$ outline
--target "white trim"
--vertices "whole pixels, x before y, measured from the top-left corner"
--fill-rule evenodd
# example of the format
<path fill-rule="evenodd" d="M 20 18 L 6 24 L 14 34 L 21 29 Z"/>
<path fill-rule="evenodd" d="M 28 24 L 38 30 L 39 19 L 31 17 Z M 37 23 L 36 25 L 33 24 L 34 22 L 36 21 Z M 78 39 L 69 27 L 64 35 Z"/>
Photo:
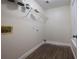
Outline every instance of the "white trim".
<path fill-rule="evenodd" d="M 29 51 L 25 53 L 17 59 L 24 59 L 34 51 L 39 47 L 45 43 L 43 42 L 41 42 L 41 43 L 37 45 L 33 48 L 29 50 Z"/>
<path fill-rule="evenodd" d="M 71 44 L 63 43 L 58 42 L 54 41 L 46 41 L 46 43 L 53 44 L 54 45 L 65 46 L 69 46 L 71 49 L 75 59 L 77 59 L 75 53 Z M 71 40 L 73 44 L 75 43 L 73 41 L 73 40 Z M 76 45 L 74 45 L 74 46 L 75 46 Z"/>
<path fill-rule="evenodd" d="M 75 59 L 77 59 L 74 51 L 71 45 L 71 49 Z"/>
<path fill-rule="evenodd" d="M 45 41 L 47 42 L 42 42 L 34 47 L 35 48 L 30 49 L 29 51 L 25 53 L 17 59 L 25 59 L 25 57 L 27 57 L 29 55 L 39 47 L 45 43 L 53 44 L 54 45 L 65 46 L 69 46 L 71 49 L 74 55 L 75 59 L 76 59 L 76 57 L 72 47 L 70 44 L 64 43 L 53 41 Z"/>
<path fill-rule="evenodd" d="M 75 59 L 77 59 L 76 55 L 75 55 L 74 48 L 77 48 L 76 46 L 78 45 L 76 45 L 76 41 L 74 41 L 74 39 L 71 39 L 71 49 Z M 74 48 L 73 48 L 73 45 L 74 45 Z M 74 44 L 72 45 L 72 44 Z"/>
<path fill-rule="evenodd" d="M 66 46 L 70 46 L 70 44 L 68 43 L 64 43 L 53 41 L 47 41 L 45 42 L 51 44 L 55 45 Z"/>
<path fill-rule="evenodd" d="M 75 47 L 76 49 L 77 44 L 76 40 L 78 39 L 73 39 L 75 38 L 71 39 L 71 41 Z"/>

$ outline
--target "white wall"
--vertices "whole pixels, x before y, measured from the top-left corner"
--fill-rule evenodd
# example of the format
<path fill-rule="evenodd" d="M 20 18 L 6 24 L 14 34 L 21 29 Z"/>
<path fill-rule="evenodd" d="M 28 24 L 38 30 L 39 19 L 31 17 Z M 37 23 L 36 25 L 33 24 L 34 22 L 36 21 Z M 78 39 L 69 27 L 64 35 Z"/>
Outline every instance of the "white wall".
<path fill-rule="evenodd" d="M 71 9 L 72 21 L 72 30 L 73 34 L 72 32 L 73 36 L 75 34 L 76 36 L 77 32 L 77 0 L 71 0 Z"/>
<path fill-rule="evenodd" d="M 47 17 L 48 15 L 48 20 L 45 26 L 45 39 L 49 40 L 50 41 L 54 41 L 59 43 L 63 43 L 66 44 L 64 43 L 69 44 L 70 43 L 71 35 L 72 34 L 71 27 L 72 26 L 71 23 L 70 8 L 70 6 L 62 6 L 64 7 L 59 7 L 50 9 L 46 11 Z"/>
<path fill-rule="evenodd" d="M 71 26 L 72 26 L 71 22 L 70 13 L 70 8 L 69 6 L 65 6 L 51 9 L 47 11 L 46 12 L 47 17 L 48 15 L 48 20 L 46 24 L 43 24 L 39 22 L 37 22 L 33 20 L 29 17 L 26 17 L 25 14 L 21 13 L 20 10 L 9 10 L 7 7 L 7 5 L 3 4 L 1 9 L 2 21 L 1 19 L 2 25 L 9 25 L 13 26 L 13 30 L 12 33 L 5 35 L 7 34 L 3 34 L 1 35 L 2 39 L 1 37 L 2 44 L 1 42 L 2 48 L 1 46 L 2 52 L 2 59 L 16 59 L 26 52 L 30 49 L 34 47 L 34 46 L 38 44 L 43 40 L 41 39 L 46 39 L 52 41 L 54 41 L 62 43 L 66 43 L 66 44 L 70 43 L 71 35 L 72 34 L 71 29 L 72 31 Z M 35 9 L 39 9 L 42 14 L 44 14 L 44 12 L 40 6 L 39 7 L 35 1 L 33 4 L 33 0 L 29 1 L 29 0 L 26 1 L 26 0 L 25 1 L 31 4 L 31 6 L 35 8 Z M 39 30 L 37 33 L 36 28 L 40 29 Z M 43 35 L 44 32 L 44 37 Z"/>
<path fill-rule="evenodd" d="M 12 10 L 8 9 L 6 4 L 2 4 L 1 8 L 2 6 L 1 11 L 1 18 L 2 16 L 1 21 L 2 24 L 0 25 L 11 25 L 13 28 L 12 33 L 6 34 L 2 34 L 1 37 L 1 42 L 2 48 L 1 46 L 2 52 L 1 50 L 2 58 L 0 59 L 18 59 L 19 57 L 30 49 L 33 48 L 33 47 L 41 42 L 43 38 L 42 35 L 42 28 L 43 24 L 32 20 L 32 19 L 27 17 L 22 13 L 20 12 L 22 11 L 16 10 Z M 37 33 L 36 28 L 37 26 L 39 30 Z M 38 8 L 39 10 L 39 7 L 35 7 Z M 12 5 L 11 7 L 13 7 Z"/>

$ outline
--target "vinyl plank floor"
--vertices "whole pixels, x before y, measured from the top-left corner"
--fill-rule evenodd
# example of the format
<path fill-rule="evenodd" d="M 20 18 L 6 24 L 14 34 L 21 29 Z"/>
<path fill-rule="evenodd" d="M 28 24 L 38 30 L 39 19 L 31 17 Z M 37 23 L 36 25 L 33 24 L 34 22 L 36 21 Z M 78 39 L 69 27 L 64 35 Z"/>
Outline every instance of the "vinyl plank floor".
<path fill-rule="evenodd" d="M 75 59 L 71 50 L 70 47 L 64 46 L 58 46 L 49 44 L 45 44 L 41 46 L 37 49 L 31 54 L 26 58 L 24 59 Z"/>

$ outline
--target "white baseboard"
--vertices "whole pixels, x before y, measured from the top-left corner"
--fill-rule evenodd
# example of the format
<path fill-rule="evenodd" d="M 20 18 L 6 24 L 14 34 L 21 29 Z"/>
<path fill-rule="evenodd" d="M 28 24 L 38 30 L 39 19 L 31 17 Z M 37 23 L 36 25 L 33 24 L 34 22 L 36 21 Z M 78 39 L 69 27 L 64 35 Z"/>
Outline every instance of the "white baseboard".
<path fill-rule="evenodd" d="M 45 42 L 41 42 L 41 43 L 37 45 L 33 48 L 24 54 L 20 57 L 17 59 L 24 59 L 34 51 L 39 47 L 45 43 L 47 43 L 55 45 L 66 46 L 70 46 L 71 48 L 70 44 L 62 43 L 57 42 L 53 41 L 47 41 Z"/>
<path fill-rule="evenodd" d="M 76 47 L 77 45 L 76 45 L 76 42 L 73 41 L 73 39 L 71 39 L 71 43 L 73 43 L 71 44 L 71 49 L 75 59 L 77 59 L 77 56 L 75 55 L 74 48 L 78 48 Z M 73 48 L 74 45 L 74 48 Z M 73 45 L 72 44 L 73 44 Z"/>
<path fill-rule="evenodd" d="M 33 48 L 29 50 L 29 51 L 25 53 L 17 59 L 24 59 L 28 56 L 39 47 L 45 43 L 43 42 L 41 42 L 41 43 L 37 45 Z"/>
<path fill-rule="evenodd" d="M 77 59 L 73 49 L 71 45 L 71 49 L 75 59 Z"/>
<path fill-rule="evenodd" d="M 55 45 L 64 46 L 70 46 L 70 44 L 68 43 L 64 43 L 53 41 L 46 41 L 46 43 L 47 43 Z"/>
<path fill-rule="evenodd" d="M 71 39 L 71 41 L 75 47 L 76 49 L 77 45 L 77 41 L 76 43 L 77 39 Z"/>
<path fill-rule="evenodd" d="M 71 49 L 75 59 L 77 59 L 74 51 L 71 44 L 61 43 L 53 41 L 46 41 L 46 43 L 53 44 L 54 45 L 65 46 L 69 46 Z M 73 41 L 71 42 L 74 44 Z M 74 45 L 74 46 L 75 46 L 76 45 Z"/>

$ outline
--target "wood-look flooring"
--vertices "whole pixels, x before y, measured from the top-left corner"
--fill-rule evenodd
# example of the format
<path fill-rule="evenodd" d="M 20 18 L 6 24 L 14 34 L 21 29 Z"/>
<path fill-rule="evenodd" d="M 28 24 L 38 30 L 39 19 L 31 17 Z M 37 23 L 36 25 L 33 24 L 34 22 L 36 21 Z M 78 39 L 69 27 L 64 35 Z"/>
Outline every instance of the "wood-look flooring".
<path fill-rule="evenodd" d="M 24 59 L 74 59 L 74 57 L 72 52 L 70 48 L 71 47 L 63 46 L 58 46 L 49 44 L 45 44 L 41 46 L 31 54 L 26 58 Z"/>

